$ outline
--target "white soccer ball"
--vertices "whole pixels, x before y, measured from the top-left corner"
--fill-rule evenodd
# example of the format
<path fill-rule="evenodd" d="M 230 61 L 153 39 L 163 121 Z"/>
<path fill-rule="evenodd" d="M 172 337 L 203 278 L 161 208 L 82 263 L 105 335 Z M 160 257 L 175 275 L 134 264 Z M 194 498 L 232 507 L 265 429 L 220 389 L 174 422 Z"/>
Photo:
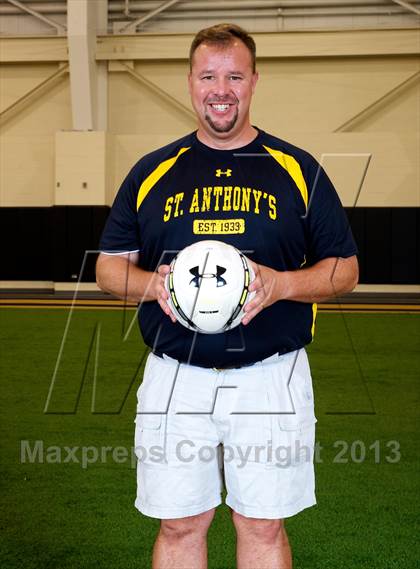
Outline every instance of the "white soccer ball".
<path fill-rule="evenodd" d="M 189 329 L 208 334 L 219 333 L 238 326 L 244 314 L 243 309 L 255 294 L 249 292 L 249 285 L 254 277 L 254 273 L 246 256 L 234 247 L 216 240 L 205 240 L 190 245 L 179 252 L 170 265 L 170 270 L 165 283 L 169 295 L 168 304 L 179 322 Z"/>

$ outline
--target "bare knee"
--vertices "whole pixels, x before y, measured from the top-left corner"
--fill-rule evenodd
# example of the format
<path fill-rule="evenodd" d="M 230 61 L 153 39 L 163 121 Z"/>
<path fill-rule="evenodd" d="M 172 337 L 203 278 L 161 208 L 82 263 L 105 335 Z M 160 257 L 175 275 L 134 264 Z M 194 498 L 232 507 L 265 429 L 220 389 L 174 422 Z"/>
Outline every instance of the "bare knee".
<path fill-rule="evenodd" d="M 259 543 L 272 544 L 276 543 L 279 540 L 287 540 L 287 535 L 284 528 L 283 520 L 273 519 L 266 519 L 248 518 L 233 511 L 232 517 L 235 528 L 239 538 L 245 538 Z"/>
<path fill-rule="evenodd" d="M 201 514 L 178 519 L 171 519 L 161 520 L 160 535 L 167 540 L 175 542 L 192 539 L 193 540 L 200 539 L 206 536 L 207 532 L 215 514 L 215 510 L 213 509 Z"/>

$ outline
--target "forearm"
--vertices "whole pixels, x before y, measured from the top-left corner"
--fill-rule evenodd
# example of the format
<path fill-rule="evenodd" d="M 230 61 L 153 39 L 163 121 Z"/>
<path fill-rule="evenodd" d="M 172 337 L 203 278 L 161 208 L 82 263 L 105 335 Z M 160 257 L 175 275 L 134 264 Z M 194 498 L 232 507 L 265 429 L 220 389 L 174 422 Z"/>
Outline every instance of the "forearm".
<path fill-rule="evenodd" d="M 356 255 L 348 258 L 328 258 L 321 261 L 309 268 L 292 271 L 278 271 L 270 267 L 252 263 L 255 277 L 249 288 L 250 292 L 255 292 L 254 298 L 246 304 L 244 310 L 245 314 L 242 322 L 245 326 L 263 309 L 280 300 L 290 300 L 309 303 L 318 303 L 352 290 L 358 282 L 358 265 Z"/>
<path fill-rule="evenodd" d="M 283 287 L 281 281 L 278 292 L 279 299 L 284 299 L 312 303 L 322 302 L 330 298 L 352 291 L 358 280 L 358 266 L 356 257 L 349 258 L 331 258 L 325 259 L 317 263 L 312 267 L 295 271 L 290 271 L 283 274 L 285 282 Z M 279 281 L 283 280 L 280 272 Z"/>
<path fill-rule="evenodd" d="M 127 301 L 132 302 L 150 301 L 157 299 L 155 281 L 157 277 L 157 273 L 151 272 L 140 268 L 127 257 L 112 255 L 100 255 L 97 262 L 96 271 L 96 278 L 98 286 L 103 290 Z"/>

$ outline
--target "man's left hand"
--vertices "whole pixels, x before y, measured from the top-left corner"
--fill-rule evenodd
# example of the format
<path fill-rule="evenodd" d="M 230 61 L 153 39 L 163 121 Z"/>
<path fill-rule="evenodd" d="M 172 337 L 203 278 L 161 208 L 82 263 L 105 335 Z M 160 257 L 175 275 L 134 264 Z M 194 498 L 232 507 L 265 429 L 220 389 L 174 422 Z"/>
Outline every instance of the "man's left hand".
<path fill-rule="evenodd" d="M 265 308 L 271 305 L 282 298 L 285 298 L 286 286 L 286 274 L 263 265 L 260 265 L 250 261 L 255 277 L 249 287 L 250 292 L 255 291 L 256 293 L 254 297 L 244 308 L 245 315 L 242 319 L 242 324 L 246 325 L 260 312 Z"/>

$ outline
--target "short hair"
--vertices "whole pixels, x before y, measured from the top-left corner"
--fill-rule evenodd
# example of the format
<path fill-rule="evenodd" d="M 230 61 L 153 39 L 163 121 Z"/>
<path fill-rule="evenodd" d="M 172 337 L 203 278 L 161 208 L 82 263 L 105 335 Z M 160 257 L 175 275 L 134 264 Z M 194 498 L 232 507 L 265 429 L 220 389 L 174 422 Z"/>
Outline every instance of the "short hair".
<path fill-rule="evenodd" d="M 222 47 L 228 47 L 236 38 L 241 40 L 248 49 L 251 55 L 252 69 L 254 74 L 256 70 L 256 45 L 254 40 L 248 32 L 239 26 L 228 23 L 222 23 L 201 30 L 197 33 L 192 42 L 189 55 L 190 70 L 192 67 L 193 56 L 196 50 L 202 43 L 206 43 Z"/>

